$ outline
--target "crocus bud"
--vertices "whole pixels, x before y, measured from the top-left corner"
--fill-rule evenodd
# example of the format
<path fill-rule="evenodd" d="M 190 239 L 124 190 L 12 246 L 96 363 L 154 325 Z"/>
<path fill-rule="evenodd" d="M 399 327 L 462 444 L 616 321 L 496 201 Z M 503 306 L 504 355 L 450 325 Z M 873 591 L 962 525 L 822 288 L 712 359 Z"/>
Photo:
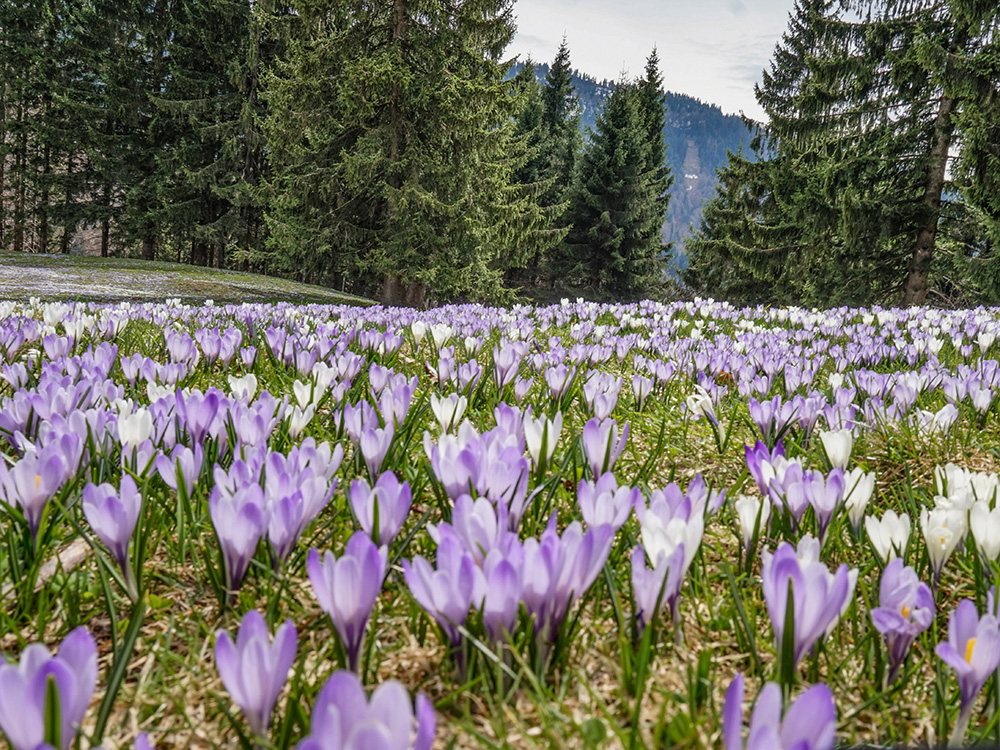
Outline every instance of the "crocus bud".
<path fill-rule="evenodd" d="M 257 610 L 251 610 L 245 615 L 239 628 L 235 644 L 227 632 L 221 630 L 217 632 L 215 654 L 217 668 L 224 686 L 241 709 L 253 732 L 260 736 L 265 736 L 273 709 L 295 659 L 297 642 L 297 633 L 291 619 L 279 626 L 272 642 L 263 617 Z"/>
<path fill-rule="evenodd" d="M 853 435 L 851 431 L 846 429 L 842 429 L 834 431 L 820 431 L 819 436 L 827 457 L 832 467 L 846 469 L 853 447 Z"/>
<path fill-rule="evenodd" d="M 885 564 L 904 553 L 911 531 L 911 523 L 909 515 L 904 513 L 898 515 L 892 510 L 887 510 L 880 521 L 872 516 L 865 517 L 865 526 L 868 537 L 882 562 Z"/>

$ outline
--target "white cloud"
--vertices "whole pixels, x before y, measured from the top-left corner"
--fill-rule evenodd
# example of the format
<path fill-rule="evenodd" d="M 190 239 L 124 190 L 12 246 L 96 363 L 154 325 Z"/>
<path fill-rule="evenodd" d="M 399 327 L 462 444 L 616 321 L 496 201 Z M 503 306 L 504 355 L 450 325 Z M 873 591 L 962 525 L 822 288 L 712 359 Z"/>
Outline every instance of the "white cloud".
<path fill-rule="evenodd" d="M 599 79 L 617 79 L 623 72 L 630 76 L 641 75 L 648 53 L 657 46 L 665 88 L 719 105 L 725 112 L 743 111 L 750 117 L 761 118 L 763 114 L 753 97 L 753 88 L 786 27 L 793 0 L 621 0 L 613 4 L 603 0 L 518 0 L 514 9 L 519 30 L 509 50 L 510 55 L 530 56 L 538 62 L 551 62 L 565 33 L 573 67 Z"/>

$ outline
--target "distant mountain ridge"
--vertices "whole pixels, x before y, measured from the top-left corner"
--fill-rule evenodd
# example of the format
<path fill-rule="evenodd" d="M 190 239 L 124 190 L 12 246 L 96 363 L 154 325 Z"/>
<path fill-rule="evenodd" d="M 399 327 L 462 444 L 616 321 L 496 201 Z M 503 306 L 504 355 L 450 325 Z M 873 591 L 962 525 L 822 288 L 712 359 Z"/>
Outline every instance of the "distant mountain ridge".
<path fill-rule="evenodd" d="M 684 239 L 700 224 L 702 204 L 714 194 L 717 181 L 716 170 L 725 165 L 728 152 L 749 148 L 750 132 L 738 115 L 725 115 L 718 106 L 708 104 L 688 95 L 666 92 L 666 125 L 664 131 L 667 162 L 674 177 L 667 218 L 663 230 L 664 241 L 675 243 L 673 265 L 675 271 L 685 268 Z M 581 126 L 585 132 L 596 127 L 597 116 L 616 83 L 606 79 L 600 81 L 575 69 L 572 74 L 581 112 Z M 534 63 L 536 78 L 543 83 L 549 69 L 548 63 Z M 510 74 L 515 75 L 524 67 L 522 63 L 516 63 Z"/>

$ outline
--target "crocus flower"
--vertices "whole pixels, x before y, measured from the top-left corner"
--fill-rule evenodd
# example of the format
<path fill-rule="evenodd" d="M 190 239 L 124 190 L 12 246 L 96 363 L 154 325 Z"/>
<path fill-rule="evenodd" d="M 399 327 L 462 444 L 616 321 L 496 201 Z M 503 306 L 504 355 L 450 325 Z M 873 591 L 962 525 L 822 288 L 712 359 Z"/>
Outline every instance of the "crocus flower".
<path fill-rule="evenodd" d="M 473 556 L 463 545 L 456 535 L 448 534 L 441 537 L 437 550 L 436 569 L 423 556 L 417 556 L 412 563 L 406 560 L 401 561 L 405 580 L 414 598 L 438 623 L 453 645 L 457 645 L 461 639 L 458 627 L 464 623 L 471 606 L 480 607 L 485 593 L 485 579 L 482 571 L 475 563 Z"/>
<path fill-rule="evenodd" d="M 602 569 L 609 555 L 614 534 L 610 526 L 601 526 L 583 531 L 579 522 L 570 523 L 561 536 L 556 531 L 556 517 L 554 513 L 540 539 L 529 538 L 524 543 L 524 562 L 523 601 L 529 613 L 533 615 L 536 635 L 546 643 L 554 642 L 567 612 L 574 602 L 584 596 Z"/>
<path fill-rule="evenodd" d="M 195 446 L 194 450 L 182 445 L 176 445 L 170 454 L 160 454 L 156 459 L 155 468 L 167 486 L 176 491 L 182 485 L 189 497 L 192 492 L 196 481 L 201 472 L 203 461 L 203 450 L 201 444 Z"/>
<path fill-rule="evenodd" d="M 970 512 L 969 525 L 978 551 L 984 563 L 993 560 L 997 560 L 1000 555 L 1000 506 L 991 509 L 987 501 L 980 500 L 975 503 Z"/>
<path fill-rule="evenodd" d="M 494 642 L 499 642 L 514 629 L 520 609 L 524 560 L 523 549 L 514 536 L 514 543 L 505 550 L 495 548 L 486 555 L 482 565 L 486 587 L 483 603 L 482 616 L 488 637 Z"/>
<path fill-rule="evenodd" d="M 875 486 L 875 472 L 865 472 L 859 466 L 853 469 L 844 472 L 845 504 L 849 519 L 856 535 L 858 534 L 868 504 L 873 494 Z"/>
<path fill-rule="evenodd" d="M 885 636 L 890 662 L 889 682 L 893 681 L 912 643 L 916 637 L 930 626 L 934 618 L 935 608 L 932 592 L 927 584 L 920 581 L 912 567 L 904 567 L 901 559 L 896 558 L 885 567 L 880 583 L 879 606 L 870 611 L 874 627 Z"/>
<path fill-rule="evenodd" d="M 265 526 L 264 499 L 260 485 L 253 484 L 238 490 L 230 496 L 226 496 L 217 488 L 213 489 L 209 499 L 209 511 L 223 554 L 226 591 L 231 596 L 235 595 L 248 569 Z"/>
<path fill-rule="evenodd" d="M 553 420 L 543 416 L 536 418 L 530 416 L 530 407 L 523 420 L 524 436 L 528 452 L 535 466 L 548 463 L 552 457 L 563 426 L 563 415 L 558 412 Z M 545 450 L 544 457 L 542 453 L 543 446 Z"/>
<path fill-rule="evenodd" d="M 771 510 L 771 502 L 763 502 L 759 496 L 749 496 L 741 495 L 734 501 L 734 506 L 740 526 L 742 538 L 745 550 L 749 555 L 754 537 L 754 530 L 757 529 L 757 535 L 766 532 Z"/>
<path fill-rule="evenodd" d="M 971 715 L 973 701 L 988 679 L 1000 664 L 1000 626 L 994 614 L 985 614 L 980 618 L 975 605 L 970 599 L 962 600 L 949 617 L 947 641 L 937 643 L 936 654 L 955 671 L 958 679 L 960 698 L 960 712 L 950 745 L 957 746 L 961 741 Z"/>
<path fill-rule="evenodd" d="M 626 421 L 619 437 L 618 423 L 611 419 L 599 420 L 593 417 L 585 424 L 582 434 L 582 442 L 585 456 L 591 469 L 592 475 L 596 478 L 611 470 L 625 447 L 629 432 L 629 425 Z"/>
<path fill-rule="evenodd" d="M 737 673 L 726 693 L 723 709 L 723 730 L 725 750 L 832 750 L 835 743 L 837 715 L 833 694 L 825 684 L 814 685 L 799 696 L 782 715 L 782 698 L 780 686 L 774 682 L 767 683 L 759 695 L 750 719 L 749 734 L 745 746 L 742 740 L 742 706 L 744 694 L 744 679 L 741 673 Z"/>
<path fill-rule="evenodd" d="M 67 750 L 72 745 L 77 731 L 89 705 L 96 685 L 97 673 L 97 649 L 93 638 L 85 628 L 79 626 L 64 639 L 56 656 L 51 656 L 47 648 L 40 644 L 31 644 L 23 650 L 18 664 L 0 664 L 0 728 L 6 735 L 14 750 L 35 750 L 45 746 L 46 701 L 49 679 L 53 680 L 59 697 L 60 750 Z"/>
<path fill-rule="evenodd" d="M 640 635 L 660 611 L 669 608 L 673 616 L 683 580 L 684 570 L 684 544 L 682 543 L 669 555 L 660 555 L 654 561 L 653 569 L 646 568 L 646 554 L 642 546 L 635 546 L 631 556 L 631 573 L 633 592 L 635 603 L 635 615 Z"/>
<path fill-rule="evenodd" d="M 307 560 L 307 571 L 320 606 L 331 617 L 347 656 L 349 668 L 354 671 L 358 670 L 365 629 L 385 577 L 388 551 L 386 547 L 378 548 L 364 532 L 356 532 L 348 541 L 343 555 L 337 560 L 328 550 L 321 559 L 317 550 L 311 548 Z"/>
<path fill-rule="evenodd" d="M 443 432 L 446 432 L 460 423 L 468 405 L 467 397 L 453 393 L 446 397 L 440 398 L 435 394 L 430 396 L 431 409 Z"/>
<path fill-rule="evenodd" d="M 718 424 L 714 409 L 714 405 L 711 397 L 705 389 L 699 385 L 695 385 L 695 394 L 689 395 L 686 399 L 686 405 L 688 409 L 694 417 L 703 416 L 714 425 Z"/>
<path fill-rule="evenodd" d="M 272 643 L 264 618 L 257 610 L 251 610 L 242 618 L 235 644 L 229 634 L 222 630 L 217 631 L 215 654 L 217 668 L 224 685 L 243 712 L 253 732 L 261 736 L 265 735 L 275 704 L 295 660 L 297 643 L 297 633 L 292 621 L 288 620 L 278 627 Z"/>
<path fill-rule="evenodd" d="M 865 518 L 865 526 L 868 537 L 883 564 L 887 563 L 904 552 L 910 535 L 911 523 L 909 515 L 904 513 L 898 515 L 892 510 L 887 510 L 880 521 L 871 515 Z"/>
<path fill-rule="evenodd" d="M 402 527 L 411 506 L 411 490 L 407 481 L 400 482 L 393 472 L 384 472 L 379 477 L 372 488 L 363 478 L 352 482 L 349 494 L 350 505 L 361 528 L 371 536 L 376 545 L 389 545 Z M 379 527 L 374 526 L 377 517 Z"/>
<path fill-rule="evenodd" d="M 626 522 L 634 504 L 642 502 L 642 494 L 638 488 L 630 488 L 624 485 L 619 487 L 613 474 L 609 472 L 599 476 L 596 482 L 581 480 L 577 490 L 577 499 L 581 514 L 589 527 L 608 525 L 616 531 Z"/>
<path fill-rule="evenodd" d="M 365 463 L 371 476 L 375 477 L 380 473 L 384 460 L 394 436 L 394 429 L 391 424 L 383 428 L 366 428 L 360 433 L 359 447 Z"/>
<path fill-rule="evenodd" d="M 369 701 L 357 676 L 348 671 L 338 671 L 331 676 L 318 695 L 311 716 L 311 734 L 300 743 L 297 750 L 430 750 L 435 735 L 436 717 L 430 701 L 421 692 L 416 696 L 415 707 L 403 685 L 396 681 L 387 681 L 376 688 Z"/>
<path fill-rule="evenodd" d="M 843 501 L 844 491 L 844 482 L 843 469 L 838 467 L 831 470 L 830 474 L 825 479 L 820 471 L 810 471 L 804 473 L 802 483 L 804 494 L 813 509 L 817 522 L 819 538 L 825 540 L 826 529 Z"/>
<path fill-rule="evenodd" d="M 786 542 L 781 544 L 773 554 L 765 550 L 763 554 L 762 579 L 764 597 L 775 635 L 779 654 L 782 647 L 790 581 L 794 605 L 793 661 L 796 665 L 801 658 L 837 620 L 844 609 L 849 605 L 857 570 L 848 571 L 848 565 L 842 564 L 834 574 L 818 558 L 819 542 L 805 535 L 796 549 Z"/>
<path fill-rule="evenodd" d="M 853 447 L 853 433 L 846 429 L 832 431 L 820 431 L 819 436 L 825 453 L 832 467 L 846 469 Z"/>
<path fill-rule="evenodd" d="M 0 500 L 12 507 L 19 507 L 28 525 L 32 538 L 37 537 L 45 507 L 62 485 L 67 468 L 66 463 L 58 452 L 45 450 L 35 453 L 29 453 L 8 469 L 4 460 L 0 459 Z"/>
<path fill-rule="evenodd" d="M 933 581 L 936 585 L 939 581 L 944 564 L 964 537 L 968 529 L 967 515 L 964 509 L 954 508 L 936 508 L 932 510 L 925 509 L 921 510 L 920 519 L 921 529 L 927 545 L 927 550 L 934 573 Z"/>
<path fill-rule="evenodd" d="M 135 528 L 142 505 L 142 498 L 133 479 L 125 474 L 120 481 L 120 491 L 116 492 L 112 485 L 105 483 L 98 486 L 88 483 L 82 492 L 82 503 L 85 516 L 96 534 L 109 550 L 122 570 L 128 586 L 134 587 L 134 576 L 128 557 L 128 546 Z M 129 594 L 136 598 L 139 592 L 130 590 Z"/>

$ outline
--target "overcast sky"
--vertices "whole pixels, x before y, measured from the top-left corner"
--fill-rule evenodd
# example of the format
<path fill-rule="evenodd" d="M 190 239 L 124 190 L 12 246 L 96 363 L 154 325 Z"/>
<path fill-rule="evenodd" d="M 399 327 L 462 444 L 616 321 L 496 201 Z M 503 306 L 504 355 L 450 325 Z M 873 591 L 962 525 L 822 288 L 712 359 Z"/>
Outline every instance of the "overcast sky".
<path fill-rule="evenodd" d="M 756 119 L 764 117 L 754 98 L 753 89 L 787 25 L 794 0 L 517 0 L 514 9 L 519 30 L 508 52 L 550 64 L 565 33 L 573 67 L 596 78 L 618 79 L 623 70 L 630 76 L 641 76 L 647 56 L 655 44 L 659 52 L 665 89 L 690 95 L 721 107 L 726 114 L 742 112 Z"/>

